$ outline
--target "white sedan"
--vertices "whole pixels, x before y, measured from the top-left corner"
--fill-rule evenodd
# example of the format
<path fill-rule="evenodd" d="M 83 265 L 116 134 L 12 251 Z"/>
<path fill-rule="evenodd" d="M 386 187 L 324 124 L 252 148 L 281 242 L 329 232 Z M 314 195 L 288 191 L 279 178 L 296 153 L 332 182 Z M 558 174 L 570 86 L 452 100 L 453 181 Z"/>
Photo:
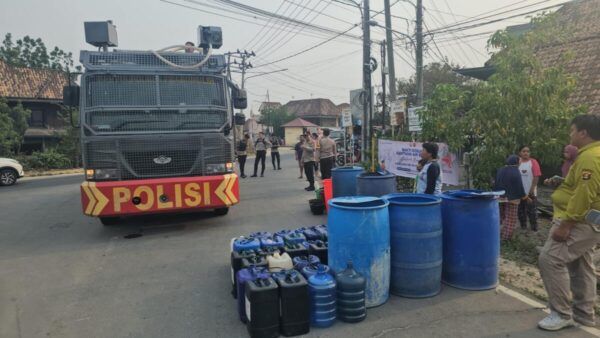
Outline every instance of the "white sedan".
<path fill-rule="evenodd" d="M 17 161 L 13 159 L 7 158 L 0 158 L 0 186 L 9 186 L 15 184 L 18 179 L 24 176 L 23 166 Z"/>

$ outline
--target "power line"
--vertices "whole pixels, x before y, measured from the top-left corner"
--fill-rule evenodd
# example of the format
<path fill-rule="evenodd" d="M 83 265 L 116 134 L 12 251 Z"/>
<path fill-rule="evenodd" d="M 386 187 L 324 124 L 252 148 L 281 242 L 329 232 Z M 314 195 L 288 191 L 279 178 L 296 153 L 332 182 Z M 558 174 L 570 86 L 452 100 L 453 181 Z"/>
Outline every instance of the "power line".
<path fill-rule="evenodd" d="M 562 3 L 533 10 L 505 17 L 484 22 L 466 26 L 462 26 L 463 24 L 471 22 L 479 21 L 486 18 L 494 17 L 505 12 L 500 13 L 486 17 L 481 18 L 476 20 L 468 21 L 461 23 L 456 23 L 445 27 L 441 27 L 433 30 L 431 34 L 456 32 L 478 27 L 518 17 L 539 12 L 545 10 L 552 9 L 561 6 L 571 1 L 567 1 Z M 534 5 L 526 6 L 518 8 L 530 7 Z M 512 12 L 516 10 L 506 11 L 508 12 Z M 546 2 L 550 0 L 546 0 L 541 2 Z"/>
<path fill-rule="evenodd" d="M 328 14 L 321 13 L 322 16 L 327 17 L 334 20 L 348 24 L 353 24 L 352 22 L 345 20 L 339 18 Z M 309 8 L 309 7 L 298 5 L 305 9 L 307 9 L 312 12 L 316 12 L 316 10 L 312 9 Z M 328 4 L 327 7 L 330 5 L 334 5 L 334 3 L 330 2 L 325 2 Z M 290 0 L 289 0 L 285 0 L 282 2 L 294 2 Z M 319 1 L 322 2 L 324 1 Z"/>
<path fill-rule="evenodd" d="M 269 18 L 269 19 L 261 28 L 252 38 L 252 39 L 248 41 L 244 47 L 245 48 L 247 48 L 263 31 L 268 24 L 270 24 L 273 18 Z M 285 2 L 282 2 L 276 10 L 275 13 L 278 13 L 279 11 L 283 6 Z"/>
<path fill-rule="evenodd" d="M 346 33 L 360 25 L 360 23 L 354 25 L 348 29 L 330 38 L 310 47 L 295 53 L 279 59 L 272 61 L 268 62 L 268 63 L 255 66 L 255 68 L 261 67 L 272 64 L 280 62 L 300 55 L 319 47 L 331 41 L 332 41 Z"/>
<path fill-rule="evenodd" d="M 263 36 L 264 40 L 264 41 L 260 46 L 256 47 L 256 51 L 260 51 L 267 46 L 269 46 L 273 41 L 275 39 L 280 36 L 281 36 L 282 32 L 283 31 L 279 30 L 274 33 L 271 37 L 272 38 L 266 38 L 265 39 L 266 35 Z M 295 7 L 289 15 L 293 19 L 297 19 L 298 17 L 304 10 L 294 2 L 288 2 L 291 8 L 291 6 L 295 6 Z M 289 21 L 285 23 L 284 27 L 287 27 L 291 25 L 291 21 Z M 294 31 L 298 29 L 298 27 L 294 27 L 293 30 Z M 308 3 L 312 2 L 312 0 L 307 0 L 309 1 Z M 306 15 L 305 17 L 300 20 L 303 20 L 306 18 Z M 305 0 L 300 0 L 303 1 Z"/>

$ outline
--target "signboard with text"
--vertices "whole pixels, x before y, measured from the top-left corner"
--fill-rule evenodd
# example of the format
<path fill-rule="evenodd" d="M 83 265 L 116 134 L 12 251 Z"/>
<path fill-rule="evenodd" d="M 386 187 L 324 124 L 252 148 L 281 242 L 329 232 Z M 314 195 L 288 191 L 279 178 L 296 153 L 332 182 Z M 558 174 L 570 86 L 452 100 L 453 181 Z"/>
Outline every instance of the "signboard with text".
<path fill-rule="evenodd" d="M 342 127 L 352 127 L 352 116 L 351 109 L 349 108 L 344 108 L 346 109 L 342 109 L 342 118 L 341 123 Z"/>
<path fill-rule="evenodd" d="M 409 131 L 414 132 L 420 132 L 422 129 L 420 116 L 418 115 L 418 111 L 422 109 L 424 107 L 420 106 L 418 107 L 414 107 L 408 108 L 408 119 Z"/>
<path fill-rule="evenodd" d="M 416 167 L 420 159 L 420 153 L 422 149 L 422 143 L 414 142 L 404 142 L 385 140 L 379 140 L 378 145 L 378 158 L 380 162 L 384 162 L 386 169 L 395 175 L 410 178 L 415 178 L 418 173 Z M 459 185 L 460 171 L 460 164 L 456 154 L 449 152 L 447 144 L 442 143 L 438 143 L 439 147 L 439 160 L 442 170 L 442 183 L 452 185 Z"/>
<path fill-rule="evenodd" d="M 391 102 L 390 117 L 390 124 L 393 126 L 397 126 L 401 124 L 403 124 L 404 119 L 404 115 L 406 111 L 406 101 L 404 100 L 397 100 Z"/>

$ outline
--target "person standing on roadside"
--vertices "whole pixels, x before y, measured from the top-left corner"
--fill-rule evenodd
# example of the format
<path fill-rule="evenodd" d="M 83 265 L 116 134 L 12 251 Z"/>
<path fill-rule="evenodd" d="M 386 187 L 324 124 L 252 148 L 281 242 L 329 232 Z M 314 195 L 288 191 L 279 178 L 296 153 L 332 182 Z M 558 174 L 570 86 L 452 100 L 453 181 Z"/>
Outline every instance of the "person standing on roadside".
<path fill-rule="evenodd" d="M 264 177 L 265 166 L 266 156 L 266 152 L 270 145 L 269 141 L 266 140 L 263 132 L 259 132 L 258 137 L 255 143 L 256 156 L 254 164 L 254 174 L 250 177 L 257 177 L 258 164 L 261 163 L 261 177 Z"/>
<path fill-rule="evenodd" d="M 319 140 L 319 135 L 316 133 L 312 133 L 310 137 L 309 135 L 309 140 L 311 140 L 313 144 L 314 150 L 314 161 L 313 159 L 314 167 L 314 174 L 316 177 L 320 177 L 320 164 L 319 159 L 317 156 L 317 154 L 319 150 L 320 145 Z"/>
<path fill-rule="evenodd" d="M 330 137 L 329 139 L 330 131 L 328 128 L 323 128 L 323 137 L 318 141 L 319 145 L 318 150 L 318 157 L 320 162 L 321 174 L 321 179 L 327 179 L 331 178 L 331 171 L 334 165 L 336 156 L 337 155 L 335 142 Z"/>
<path fill-rule="evenodd" d="M 295 153 L 295 157 L 299 167 L 300 172 L 300 176 L 297 178 L 302 179 L 303 177 L 303 173 L 304 169 L 302 157 L 303 151 L 302 147 L 304 142 L 305 142 L 305 138 L 304 134 L 299 136 L 299 141 L 294 147 Z"/>
<path fill-rule="evenodd" d="M 578 149 L 577 147 L 569 144 L 570 145 L 565 146 L 563 156 L 564 156 L 564 160 L 563 164 L 561 168 L 562 177 L 564 178 L 567 176 L 570 169 L 577 157 Z"/>
<path fill-rule="evenodd" d="M 499 191 L 505 191 L 505 193 L 500 199 L 500 223 L 502 227 L 501 232 L 501 239 L 506 241 L 512 239 L 512 235 L 518 219 L 518 209 L 521 201 L 529 198 L 524 189 L 522 184 L 521 175 L 519 171 L 519 157 L 516 155 L 511 155 L 507 158 L 506 165 L 498 170 L 495 182 L 494 190 Z"/>
<path fill-rule="evenodd" d="M 238 143 L 236 151 L 240 170 L 240 174 L 241 178 L 246 178 L 245 171 L 245 165 L 247 157 L 247 149 L 249 141 L 249 136 L 250 135 L 246 134 L 244 136 Z"/>
<path fill-rule="evenodd" d="M 302 146 L 303 152 L 302 159 L 306 177 L 309 184 L 310 185 L 304 189 L 307 191 L 315 191 L 314 181 L 315 182 L 314 176 L 315 162 L 315 143 L 309 136 L 306 142 L 304 142 Z"/>
<path fill-rule="evenodd" d="M 273 168 L 273 170 L 281 170 L 280 161 L 280 156 L 279 152 L 280 142 L 278 137 L 276 136 L 272 136 L 271 139 L 271 156 Z M 277 161 L 277 165 L 276 167 L 276 163 Z"/>
<path fill-rule="evenodd" d="M 532 230 L 536 233 L 538 229 L 537 222 L 537 187 L 539 179 L 542 174 L 538 161 L 531 157 L 531 152 L 529 146 L 525 145 L 519 147 L 519 153 L 520 159 L 519 170 L 521 173 L 522 181 L 525 192 L 529 195 L 529 199 L 521 201 L 519 208 L 518 215 L 520 223 L 522 229 L 527 229 L 527 222 L 528 218 Z"/>
<path fill-rule="evenodd" d="M 439 146 L 435 143 L 424 143 L 420 156 L 425 162 L 422 169 L 419 173 L 417 179 L 417 193 L 427 194 L 440 195 L 442 191 L 442 175 L 441 168 L 438 161 L 438 154 Z"/>
<path fill-rule="evenodd" d="M 600 210 L 600 115 L 579 115 L 572 120 L 570 130 L 571 144 L 579 148 L 578 156 L 564 181 L 552 195 L 553 209 L 553 221 L 549 236 L 539 255 L 538 264 L 548 297 L 551 313 L 538 323 L 539 327 L 546 330 L 555 331 L 578 323 L 587 326 L 595 326 L 594 306 L 596 297 L 596 277 L 594 273 L 593 256 L 594 249 L 600 241 L 600 224 L 592 224 L 590 220 L 586 220 L 586 215 L 592 210 Z"/>

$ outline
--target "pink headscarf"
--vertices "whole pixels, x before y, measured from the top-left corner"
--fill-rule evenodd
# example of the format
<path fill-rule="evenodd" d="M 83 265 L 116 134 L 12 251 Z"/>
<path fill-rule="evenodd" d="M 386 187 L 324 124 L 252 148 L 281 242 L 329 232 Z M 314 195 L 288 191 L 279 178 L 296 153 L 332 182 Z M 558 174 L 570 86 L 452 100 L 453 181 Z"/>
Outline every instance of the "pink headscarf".
<path fill-rule="evenodd" d="M 577 157 L 578 152 L 578 148 L 576 146 L 570 145 L 566 145 L 563 151 L 569 154 L 569 159 L 565 159 L 561 169 L 562 171 L 562 177 L 566 177 L 572 165 Z"/>

